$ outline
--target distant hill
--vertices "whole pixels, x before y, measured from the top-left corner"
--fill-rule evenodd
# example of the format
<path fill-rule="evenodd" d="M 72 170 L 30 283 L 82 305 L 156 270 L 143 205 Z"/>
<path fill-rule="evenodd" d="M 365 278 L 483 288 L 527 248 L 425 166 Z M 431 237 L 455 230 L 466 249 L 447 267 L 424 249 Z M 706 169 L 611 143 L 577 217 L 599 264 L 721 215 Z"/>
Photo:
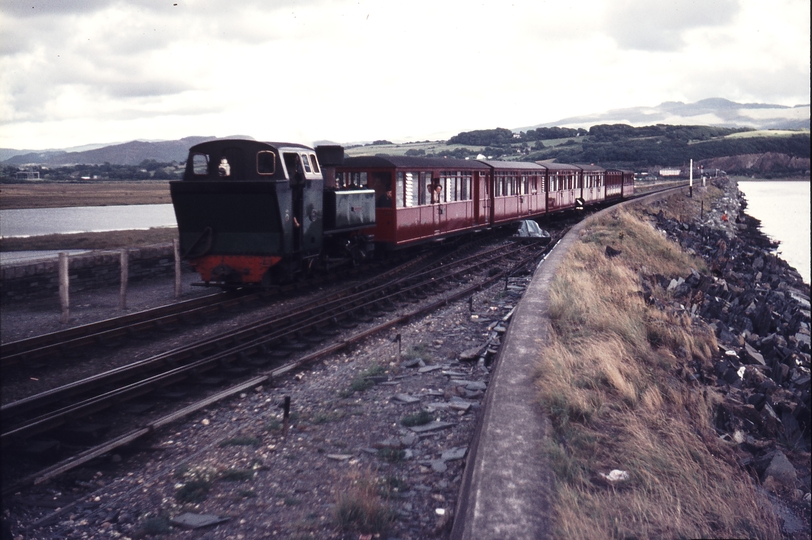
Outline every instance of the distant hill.
<path fill-rule="evenodd" d="M 109 163 L 115 165 L 137 165 L 144 161 L 149 159 L 164 163 L 186 161 L 189 147 L 204 141 L 217 139 L 213 136 L 207 137 L 195 136 L 172 141 L 147 142 L 141 141 L 133 141 L 126 143 L 107 146 L 84 151 L 68 152 L 59 150 L 34 152 L 14 155 L 2 162 L 6 165 L 19 166 L 29 164 L 36 164 L 48 166 L 53 166 L 79 164 L 100 164 Z M 9 154 L 9 150 L 4 149 L 0 151 Z"/>
<path fill-rule="evenodd" d="M 722 127 L 749 127 L 757 129 L 810 129 L 810 104 L 791 107 L 771 104 L 749 103 L 739 103 L 721 98 L 710 98 L 693 103 L 673 102 L 665 102 L 653 107 L 637 107 L 611 110 L 606 112 L 565 118 L 555 121 L 522 128 L 514 128 L 513 132 L 526 131 L 541 127 L 551 127 L 555 126 L 587 129 L 593 125 L 622 123 L 637 127 L 659 124 L 678 125 L 700 125 Z"/>
<path fill-rule="evenodd" d="M 23 151 L 10 149 L 0 149 L 0 164 L 12 166 L 20 166 L 32 164 L 47 166 L 59 166 L 80 164 L 91 165 L 100 165 L 106 163 L 113 165 L 137 165 L 146 160 L 153 160 L 161 163 L 180 162 L 185 161 L 190 147 L 202 142 L 219 139 L 213 136 L 190 136 L 179 140 L 167 141 L 143 141 L 139 140 L 113 145 L 88 145 L 72 150 Z M 252 137 L 243 135 L 232 135 L 224 138 L 252 139 Z"/>

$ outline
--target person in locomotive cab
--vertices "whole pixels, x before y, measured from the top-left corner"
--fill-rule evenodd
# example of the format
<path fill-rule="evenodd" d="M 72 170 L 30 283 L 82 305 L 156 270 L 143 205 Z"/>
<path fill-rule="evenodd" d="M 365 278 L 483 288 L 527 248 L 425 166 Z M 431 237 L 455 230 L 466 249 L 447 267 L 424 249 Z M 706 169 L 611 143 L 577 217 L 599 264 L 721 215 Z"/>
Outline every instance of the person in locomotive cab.
<path fill-rule="evenodd" d="M 220 177 L 226 177 L 230 176 L 231 172 L 231 167 L 227 159 L 228 158 L 223 157 L 220 162 L 218 168 L 218 172 Z"/>
<path fill-rule="evenodd" d="M 302 223 L 303 205 L 304 172 L 301 160 L 297 154 L 295 161 L 294 172 L 290 175 L 290 182 L 292 190 L 293 218 L 294 228 L 299 229 Z M 294 244 L 298 250 L 300 239 L 299 234 L 296 234 Z"/>

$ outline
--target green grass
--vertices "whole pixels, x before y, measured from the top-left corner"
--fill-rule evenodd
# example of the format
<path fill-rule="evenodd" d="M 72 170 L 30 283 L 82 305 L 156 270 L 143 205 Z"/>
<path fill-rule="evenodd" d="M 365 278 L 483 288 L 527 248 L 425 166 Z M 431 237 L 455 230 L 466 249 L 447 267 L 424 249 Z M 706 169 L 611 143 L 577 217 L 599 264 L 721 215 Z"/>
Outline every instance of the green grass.
<path fill-rule="evenodd" d="M 219 445 L 221 447 L 234 446 L 258 446 L 261 444 L 261 440 L 259 438 L 246 436 L 237 436 L 220 442 Z"/>
<path fill-rule="evenodd" d="M 794 135 L 807 134 L 811 133 L 809 129 L 802 129 L 800 130 L 759 130 L 735 133 L 727 135 L 725 138 L 735 139 L 744 138 L 767 137 L 789 137 Z"/>
<path fill-rule="evenodd" d="M 254 478 L 255 472 L 256 471 L 244 469 L 228 469 L 220 473 L 219 479 L 225 481 L 237 482 L 251 480 Z"/>
<path fill-rule="evenodd" d="M 388 448 L 380 448 L 377 453 L 378 457 L 386 461 L 393 463 L 398 462 L 403 460 L 405 456 L 405 450 L 400 449 Z"/>
<path fill-rule="evenodd" d="M 207 497 L 212 485 L 211 481 L 203 480 L 191 480 L 183 485 L 175 494 L 175 499 L 180 503 L 199 503 L 204 501 Z"/>
<path fill-rule="evenodd" d="M 383 365 L 377 364 L 373 364 L 373 365 L 359 373 L 352 380 L 348 388 L 339 392 L 339 397 L 346 398 L 351 396 L 357 392 L 362 392 L 371 388 L 375 385 L 375 381 L 369 379 L 371 378 L 386 373 L 387 369 Z"/>
<path fill-rule="evenodd" d="M 171 531 L 171 524 L 169 518 L 165 516 L 156 516 L 147 518 L 138 524 L 137 531 L 133 536 L 135 538 L 142 538 L 146 536 L 155 536 L 169 534 Z"/>
<path fill-rule="evenodd" d="M 401 424 L 404 426 L 409 427 L 424 425 L 430 423 L 433 419 L 433 417 L 428 411 L 422 410 L 417 413 L 404 416 L 401 420 Z"/>

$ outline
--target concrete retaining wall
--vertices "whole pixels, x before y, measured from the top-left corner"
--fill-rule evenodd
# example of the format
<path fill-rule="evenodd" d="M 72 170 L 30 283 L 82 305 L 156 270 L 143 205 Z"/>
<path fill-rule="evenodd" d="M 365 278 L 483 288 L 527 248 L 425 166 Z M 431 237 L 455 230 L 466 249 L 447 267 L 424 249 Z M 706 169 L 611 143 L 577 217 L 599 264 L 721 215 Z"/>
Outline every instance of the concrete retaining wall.
<path fill-rule="evenodd" d="M 59 296 L 58 257 L 51 260 L 5 265 L 0 268 L 0 301 L 18 301 L 27 299 Z M 121 270 L 121 251 L 98 251 L 69 257 L 69 276 L 71 292 L 120 284 Z M 129 252 L 129 283 L 155 277 L 174 275 L 174 252 L 171 243 L 139 248 L 131 248 Z"/>

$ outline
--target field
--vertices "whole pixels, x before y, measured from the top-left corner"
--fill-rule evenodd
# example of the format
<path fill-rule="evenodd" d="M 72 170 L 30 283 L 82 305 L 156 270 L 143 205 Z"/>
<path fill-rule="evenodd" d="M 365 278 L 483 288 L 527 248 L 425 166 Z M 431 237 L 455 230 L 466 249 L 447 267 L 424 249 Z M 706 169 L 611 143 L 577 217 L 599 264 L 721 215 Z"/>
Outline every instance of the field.
<path fill-rule="evenodd" d="M 763 137 L 788 137 L 801 134 L 809 134 L 809 130 L 758 130 L 754 131 L 750 131 L 730 134 L 724 137 L 730 139 Z"/>
<path fill-rule="evenodd" d="M 47 208 L 78 206 L 99 206 L 149 204 L 167 204 L 171 203 L 168 181 L 140 181 L 138 182 L 103 182 L 0 184 L 0 209 Z"/>

